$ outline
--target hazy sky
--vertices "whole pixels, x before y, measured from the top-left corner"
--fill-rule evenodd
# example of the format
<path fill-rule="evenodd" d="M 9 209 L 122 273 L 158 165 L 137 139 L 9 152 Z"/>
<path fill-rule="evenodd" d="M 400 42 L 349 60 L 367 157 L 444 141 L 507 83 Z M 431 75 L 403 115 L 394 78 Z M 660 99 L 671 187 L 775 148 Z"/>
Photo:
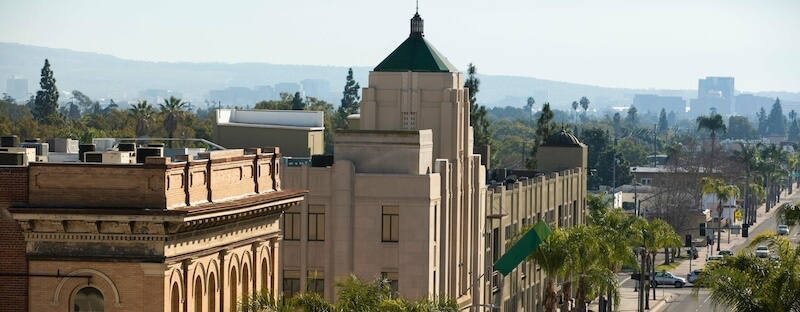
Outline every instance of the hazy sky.
<path fill-rule="evenodd" d="M 472 61 L 482 74 L 513 75 L 614 87 L 696 89 L 698 78 L 708 76 L 735 76 L 737 90 L 748 91 L 784 90 L 798 92 L 800 85 L 800 0 L 678 0 L 666 1 L 620 0 L 476 1 L 421 0 L 420 13 L 425 20 L 425 36 L 462 71 Z M 354 66 L 375 66 L 408 36 L 410 19 L 414 12 L 414 0 L 394 1 L 379 0 L 193 1 L 79 1 L 0 0 L 0 41 L 102 53 L 133 60 L 209 62 L 254 62 Z"/>

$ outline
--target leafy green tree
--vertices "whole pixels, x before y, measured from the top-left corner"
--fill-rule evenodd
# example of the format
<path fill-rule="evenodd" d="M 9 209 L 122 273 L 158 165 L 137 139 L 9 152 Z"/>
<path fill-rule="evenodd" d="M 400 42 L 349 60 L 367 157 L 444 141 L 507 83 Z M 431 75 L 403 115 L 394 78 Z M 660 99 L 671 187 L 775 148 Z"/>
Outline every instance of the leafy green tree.
<path fill-rule="evenodd" d="M 633 141 L 629 139 L 622 139 L 617 142 L 617 151 L 621 154 L 624 159 L 628 161 L 631 166 L 642 166 L 647 164 L 647 153 L 644 149 L 641 144 L 637 144 Z"/>
<path fill-rule="evenodd" d="M 631 105 L 627 112 L 626 121 L 629 125 L 636 126 L 638 122 L 637 115 L 638 111 L 635 106 Z"/>
<path fill-rule="evenodd" d="M 658 133 L 662 134 L 668 131 L 669 127 L 669 123 L 668 121 L 667 114 L 664 108 L 662 108 L 662 109 L 659 116 L 658 127 Z"/>
<path fill-rule="evenodd" d="M 186 102 L 184 102 L 180 99 L 170 95 L 170 98 L 164 100 L 164 104 L 160 104 L 161 114 L 164 115 L 163 126 L 168 134 L 168 138 L 174 138 L 175 131 L 176 131 L 180 122 L 184 119 L 186 112 L 184 109 Z M 171 140 L 167 142 L 167 147 L 172 148 L 172 142 Z"/>
<path fill-rule="evenodd" d="M 538 150 L 538 146 L 545 142 L 546 140 L 556 132 L 556 125 L 554 121 L 554 114 L 550 107 L 550 103 L 544 103 L 540 112 L 540 114 L 536 122 L 536 128 L 535 132 L 536 136 L 534 142 L 535 142 L 531 149 L 531 156 L 527 162 L 527 168 L 532 169 L 537 168 L 537 162 L 536 157 Z"/>
<path fill-rule="evenodd" d="M 306 106 L 306 105 L 301 96 L 299 92 L 296 92 L 292 100 L 292 110 L 305 110 Z"/>
<path fill-rule="evenodd" d="M 92 109 L 94 105 L 94 101 L 89 97 L 80 91 L 78 90 L 73 90 L 71 93 L 72 97 L 71 98 L 72 102 L 78 106 L 83 114 L 87 114 L 92 112 Z"/>
<path fill-rule="evenodd" d="M 758 132 L 749 121 L 747 117 L 741 116 L 729 116 L 728 129 L 726 136 L 727 138 L 736 139 L 749 140 L 756 139 L 760 136 Z"/>
<path fill-rule="evenodd" d="M 772 107 L 767 119 L 767 133 L 770 135 L 775 135 L 782 136 L 786 135 L 786 125 L 787 123 L 786 118 L 783 114 L 782 105 L 781 107 L 780 99 L 776 97 L 776 100 Z"/>
<path fill-rule="evenodd" d="M 155 112 L 152 106 L 145 101 L 140 101 L 129 109 L 129 113 L 135 118 L 136 122 L 136 126 L 135 131 L 136 137 L 142 137 L 148 135 L 150 131 L 150 124 L 153 120 Z"/>
<path fill-rule="evenodd" d="M 699 276 L 692 291 L 693 296 L 697 296 L 701 289 L 707 289 L 710 293 L 709 297 L 714 305 L 728 310 L 745 312 L 768 311 L 800 311 L 800 274 L 800 246 L 795 245 L 785 238 L 777 236 L 772 232 L 765 232 L 754 237 L 745 252 L 739 252 L 736 256 L 724 258 L 720 263 L 708 266 L 703 274 Z M 756 257 L 752 252 L 753 248 L 761 245 L 767 245 L 771 255 L 776 255 L 775 260 Z"/>
<path fill-rule="evenodd" d="M 341 104 L 338 110 L 338 128 L 346 128 L 347 116 L 354 114 L 359 111 L 360 105 L 360 97 L 359 93 L 360 89 L 360 85 L 354 79 L 352 68 L 349 68 L 345 86 L 343 92 L 343 97 L 341 101 Z"/>
<path fill-rule="evenodd" d="M 61 123 L 61 118 L 58 113 L 58 102 L 59 94 L 56 85 L 56 81 L 50 68 L 50 64 L 47 58 L 41 71 L 40 90 L 36 92 L 33 114 L 40 123 L 51 125 Z"/>
<path fill-rule="evenodd" d="M 759 134 L 763 137 L 765 137 L 769 135 L 768 131 L 768 127 L 767 114 L 764 108 L 762 106 L 757 114 L 758 126 L 758 130 Z"/>
<path fill-rule="evenodd" d="M 597 174 L 600 185 L 607 185 L 612 186 L 612 188 L 620 185 L 629 184 L 633 181 L 633 176 L 630 172 L 630 166 L 629 164 L 622 154 L 620 154 L 614 145 L 608 145 L 599 155 L 597 167 Z M 614 173 L 614 166 L 616 166 L 616 170 Z M 616 181 L 613 180 L 616 175 Z"/>
<path fill-rule="evenodd" d="M 602 151 L 603 151 L 612 143 L 609 138 L 609 134 L 598 127 L 595 127 L 583 130 L 580 134 L 580 141 L 587 145 L 588 152 L 587 163 L 590 169 L 595 169 L 599 167 L 598 160 Z M 588 188 L 593 190 L 598 188 L 600 184 L 600 180 L 598 175 L 592 175 L 588 177 Z"/>
<path fill-rule="evenodd" d="M 467 73 L 468 77 L 463 87 L 468 88 L 470 104 L 470 122 L 473 128 L 474 144 L 476 146 L 491 145 L 491 134 L 490 123 L 487 117 L 487 111 L 485 107 L 477 103 L 476 95 L 479 91 L 480 81 L 477 77 L 477 71 L 475 66 L 471 63 L 469 63 Z"/>
<path fill-rule="evenodd" d="M 255 104 L 255 109 L 276 110 L 288 110 L 292 109 L 292 100 L 294 99 L 293 95 L 285 92 L 280 92 L 280 100 L 261 101 Z"/>

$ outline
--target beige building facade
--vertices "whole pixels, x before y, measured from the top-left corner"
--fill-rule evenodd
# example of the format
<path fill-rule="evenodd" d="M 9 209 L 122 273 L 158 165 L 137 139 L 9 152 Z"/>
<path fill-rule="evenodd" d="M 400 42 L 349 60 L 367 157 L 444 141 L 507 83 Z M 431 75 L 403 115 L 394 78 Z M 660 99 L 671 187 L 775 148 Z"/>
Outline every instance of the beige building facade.
<path fill-rule="evenodd" d="M 214 142 L 226 148 L 246 148 L 262 146 L 281 146 L 282 155 L 292 157 L 308 157 L 319 154 L 324 154 L 324 132 L 323 111 L 307 111 L 291 110 L 287 111 L 263 110 L 217 109 L 212 134 Z"/>
<path fill-rule="evenodd" d="M 280 295 L 281 237 L 279 219 L 283 211 L 300 203 L 306 191 L 283 189 L 280 178 L 280 152 L 276 149 L 220 150 L 202 153 L 198 160 L 181 157 L 175 163 L 164 157 L 148 157 L 145 164 L 55 163 L 34 163 L 16 169 L 27 176 L 26 197 L 15 199 L 8 211 L 19 226 L 26 244 L 27 272 L 27 311 L 230 311 L 243 296 L 264 290 L 276 296 Z"/>

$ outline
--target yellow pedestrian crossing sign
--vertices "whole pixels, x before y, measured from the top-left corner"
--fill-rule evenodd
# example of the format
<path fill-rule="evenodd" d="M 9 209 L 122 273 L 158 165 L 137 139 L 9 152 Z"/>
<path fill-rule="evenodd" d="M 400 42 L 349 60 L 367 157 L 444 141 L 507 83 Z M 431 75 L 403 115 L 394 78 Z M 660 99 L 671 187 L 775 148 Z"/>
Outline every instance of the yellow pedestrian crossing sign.
<path fill-rule="evenodd" d="M 743 219 L 742 218 L 742 211 L 737 209 L 734 214 L 734 221 L 739 220 Z"/>

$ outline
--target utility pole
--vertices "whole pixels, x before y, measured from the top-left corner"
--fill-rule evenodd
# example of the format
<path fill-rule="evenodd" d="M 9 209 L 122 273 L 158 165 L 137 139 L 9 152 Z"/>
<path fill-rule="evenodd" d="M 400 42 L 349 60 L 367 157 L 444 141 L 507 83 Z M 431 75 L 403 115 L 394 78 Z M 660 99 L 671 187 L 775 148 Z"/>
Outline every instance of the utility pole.
<path fill-rule="evenodd" d="M 645 254 L 646 252 L 644 247 L 640 247 L 640 255 L 641 259 L 640 270 L 640 277 L 638 282 L 639 284 L 638 311 L 643 312 L 645 308 L 644 297 L 647 293 L 645 290 Z"/>

